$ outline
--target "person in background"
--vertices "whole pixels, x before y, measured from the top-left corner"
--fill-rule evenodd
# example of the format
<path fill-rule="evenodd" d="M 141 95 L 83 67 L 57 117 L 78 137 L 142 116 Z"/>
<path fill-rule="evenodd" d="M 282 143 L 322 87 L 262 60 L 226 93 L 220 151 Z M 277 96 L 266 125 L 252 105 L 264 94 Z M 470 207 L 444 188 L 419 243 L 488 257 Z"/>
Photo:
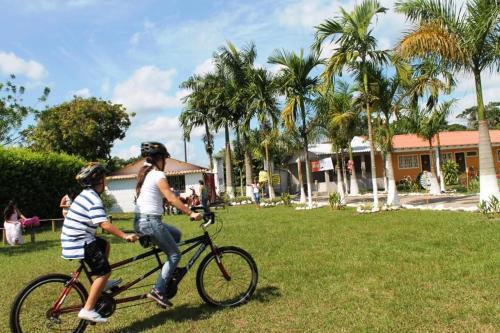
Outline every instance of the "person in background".
<path fill-rule="evenodd" d="M 122 280 L 108 280 L 111 274 L 111 270 L 108 260 L 110 249 L 109 243 L 105 240 L 96 236 L 96 231 L 99 226 L 104 230 L 128 242 L 135 242 L 139 238 L 134 234 L 127 234 L 123 232 L 108 221 L 100 195 L 104 191 L 106 184 L 105 176 L 106 170 L 100 163 L 92 162 L 80 170 L 76 177 L 76 179 L 84 189 L 73 201 L 64 220 L 61 235 L 62 259 L 83 259 L 90 269 L 92 275 L 97 276 L 91 285 L 89 294 L 84 306 L 78 314 L 78 318 L 97 323 L 102 323 L 108 321 L 95 310 L 95 306 L 102 292 L 118 285 Z"/>
<path fill-rule="evenodd" d="M 210 213 L 210 208 L 209 195 L 209 190 L 207 186 L 205 185 L 203 180 L 199 180 L 201 203 L 203 207 L 204 211 L 205 215 L 206 214 Z"/>
<path fill-rule="evenodd" d="M 252 184 L 252 190 L 254 198 L 255 203 L 258 209 L 259 207 L 260 209 L 260 185 L 258 182 L 257 178 L 254 178 L 254 180 Z"/>
<path fill-rule="evenodd" d="M 6 239 L 8 244 L 13 245 L 20 245 L 24 243 L 24 240 L 22 234 L 22 225 L 20 219 L 25 219 L 24 215 L 18 210 L 15 200 L 10 200 L 7 206 L 4 211 L 4 226 L 6 234 Z"/>
<path fill-rule="evenodd" d="M 177 245 L 181 238 L 181 232 L 176 228 L 162 222 L 163 206 L 163 198 L 166 198 L 171 204 L 194 220 L 200 220 L 202 216 L 198 213 L 192 212 L 171 190 L 165 175 L 164 171 L 166 160 L 170 155 L 164 145 L 158 142 L 143 142 L 141 145 L 141 156 L 146 158 L 144 164 L 138 172 L 136 188 L 136 193 L 137 197 L 135 211 L 134 229 L 138 235 L 148 235 L 168 257 L 165 262 L 154 286 L 146 296 L 162 307 L 172 306 L 172 304 L 166 295 L 166 288 L 181 258 L 181 253 Z"/>
<path fill-rule="evenodd" d="M 72 202 L 74 198 L 74 195 L 71 191 L 69 194 L 65 194 L 61 199 L 60 204 L 60 208 L 62 208 L 62 214 L 64 218 L 65 218 L 67 214 Z"/>

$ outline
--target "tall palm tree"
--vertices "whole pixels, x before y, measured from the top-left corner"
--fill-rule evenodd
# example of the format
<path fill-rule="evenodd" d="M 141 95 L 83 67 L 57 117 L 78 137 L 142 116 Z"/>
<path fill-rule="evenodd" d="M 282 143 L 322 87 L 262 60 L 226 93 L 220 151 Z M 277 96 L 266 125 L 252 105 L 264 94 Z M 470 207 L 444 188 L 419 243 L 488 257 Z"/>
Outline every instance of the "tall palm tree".
<path fill-rule="evenodd" d="M 428 141 L 429 147 L 431 181 L 430 194 L 441 194 L 440 187 L 437 181 L 436 174 L 436 155 L 433 148 L 433 140 L 442 128 L 447 118 L 451 112 L 451 108 L 455 101 L 451 100 L 440 104 L 430 110 L 425 107 L 423 110 L 413 107 L 407 110 L 406 116 L 401 118 L 402 127 L 408 132 L 415 133 L 420 137 Z"/>
<path fill-rule="evenodd" d="M 250 111 L 248 107 L 249 103 L 249 86 L 251 82 L 253 71 L 253 65 L 257 55 L 255 44 L 253 42 L 243 46 L 240 50 L 232 43 L 229 40 L 226 45 L 219 48 L 215 58 L 216 65 L 225 67 L 229 79 L 234 88 L 234 93 L 231 97 L 230 105 L 234 112 L 235 126 L 238 126 L 238 130 L 241 135 L 242 142 L 238 141 L 244 154 L 245 173 L 246 183 L 246 195 L 251 197 L 252 171 L 252 158 L 248 143 L 249 123 L 245 122 L 247 115 Z"/>
<path fill-rule="evenodd" d="M 183 99 L 184 109 L 179 116 L 179 120 L 184 132 L 184 137 L 188 142 L 190 139 L 190 135 L 194 127 L 203 126 L 205 130 L 204 139 L 205 149 L 209 158 L 210 170 L 213 170 L 213 150 L 214 146 L 213 137 L 211 130 L 213 121 L 213 117 L 209 98 L 210 94 L 210 81 L 213 77 L 213 74 L 205 74 L 204 76 L 194 75 L 190 77 L 181 84 L 181 88 L 189 89 L 192 92 Z"/>
<path fill-rule="evenodd" d="M 455 85 L 455 81 L 452 74 L 445 64 L 434 57 L 427 57 L 412 66 L 412 79 L 406 86 L 406 94 L 409 100 L 409 103 L 416 107 L 421 99 L 426 98 L 426 104 L 425 106 L 427 110 L 432 110 L 439 101 L 440 93 L 449 94 Z M 436 155 L 437 175 L 440 182 L 441 191 L 445 190 L 444 180 L 441 170 L 441 158 L 440 137 L 438 131 L 437 136 L 437 146 L 438 154 Z M 441 130 L 445 129 L 446 124 L 443 124 Z"/>
<path fill-rule="evenodd" d="M 464 71 L 473 74 L 475 81 L 479 127 L 480 195 L 480 201 L 489 201 L 492 196 L 500 197 L 493 157 L 491 142 L 482 93 L 481 73 L 485 70 L 500 70 L 499 34 L 500 14 L 500 5 L 498 0 L 468 0 L 465 5 L 458 7 L 456 2 L 452 0 L 404 0 L 396 2 L 395 7 L 397 11 L 405 14 L 409 20 L 415 23 L 414 29 L 405 35 L 396 48 L 396 52 L 403 57 L 410 58 L 418 57 L 423 58 L 433 55 L 438 57 L 457 72 Z"/>
<path fill-rule="evenodd" d="M 225 163 L 226 185 L 226 192 L 231 199 L 235 196 L 234 191 L 232 169 L 232 163 L 230 137 L 230 130 L 237 122 L 238 116 L 231 104 L 231 98 L 236 94 L 236 88 L 233 83 L 229 78 L 225 67 L 220 65 L 216 66 L 216 72 L 211 83 L 211 87 L 210 98 L 212 106 L 212 113 L 214 118 L 213 125 L 214 129 L 217 131 L 222 128 L 224 129 L 225 139 Z"/>
<path fill-rule="evenodd" d="M 362 93 L 367 97 L 369 92 L 369 84 L 368 75 L 369 67 L 374 65 L 378 66 L 386 64 L 389 58 L 389 52 L 377 49 L 377 41 L 373 34 L 371 26 L 372 22 L 377 14 L 385 13 L 387 9 L 381 6 L 378 1 L 372 0 L 364 0 L 361 4 L 357 5 L 352 12 L 348 12 L 341 8 L 339 18 L 329 19 L 323 23 L 316 27 L 315 41 L 313 44 L 313 49 L 319 52 L 323 43 L 329 38 L 331 42 L 335 42 L 337 46 L 334 53 L 327 61 L 326 67 L 322 75 L 327 80 L 333 81 L 334 75 L 341 73 L 345 69 L 358 75 L 362 78 Z M 365 111 L 367 116 L 369 144 L 370 144 L 371 171 L 373 194 L 373 204 L 375 209 L 378 209 L 378 194 L 375 161 L 375 151 L 373 137 L 372 119 L 370 107 L 370 99 L 366 97 L 365 102 Z"/>
<path fill-rule="evenodd" d="M 342 81 L 337 83 L 335 87 L 330 84 L 324 84 L 318 89 L 316 97 L 312 103 L 316 109 L 320 130 L 322 135 L 327 137 L 332 144 L 332 151 L 335 155 L 336 161 L 335 170 L 337 177 L 337 191 L 344 202 L 348 185 L 344 183 L 345 174 L 343 169 L 343 157 L 341 160 L 340 155 L 343 155 L 343 150 L 348 147 L 348 143 L 352 138 L 347 125 L 353 117 L 352 107 L 352 93 L 349 95 L 349 85 Z"/>
<path fill-rule="evenodd" d="M 407 77 L 402 78 L 398 71 L 393 77 L 387 78 L 380 68 L 370 73 L 372 78 L 373 83 L 370 88 L 376 97 L 373 107 L 377 110 L 380 116 L 379 121 L 380 122 L 375 131 L 378 145 L 384 154 L 386 177 L 387 175 L 387 197 L 386 204 L 389 206 L 399 206 L 400 202 L 395 180 L 392 159 L 392 141 L 395 131 L 395 126 L 394 117 L 398 115 L 401 109 L 402 89 L 402 82 L 407 82 Z"/>
<path fill-rule="evenodd" d="M 321 63 L 316 53 L 305 56 L 302 49 L 298 55 L 294 52 L 288 52 L 284 50 L 275 50 L 273 54 L 269 57 L 268 62 L 272 64 L 277 64 L 281 66 L 280 72 L 278 78 L 278 82 L 281 92 L 286 96 L 286 103 L 281 115 L 288 130 L 294 130 L 299 117 L 301 123 L 298 128 L 303 144 L 303 152 L 306 168 L 308 207 L 312 208 L 312 189 L 310 165 L 308 153 L 308 135 L 312 129 L 308 116 L 308 110 L 306 107 L 308 100 L 313 93 L 318 82 L 318 78 L 311 75 L 312 70 Z"/>
<path fill-rule="evenodd" d="M 271 199 L 275 199 L 275 194 L 272 179 L 273 172 L 269 148 L 278 131 L 279 113 L 277 105 L 277 86 L 271 73 L 264 69 L 259 68 L 254 71 L 249 89 L 250 99 L 249 112 L 245 120 L 246 127 L 249 127 L 250 119 L 256 118 L 259 124 L 262 137 L 261 143 L 264 147 L 265 153 L 264 157 L 267 171 L 268 171 L 268 192 Z"/>

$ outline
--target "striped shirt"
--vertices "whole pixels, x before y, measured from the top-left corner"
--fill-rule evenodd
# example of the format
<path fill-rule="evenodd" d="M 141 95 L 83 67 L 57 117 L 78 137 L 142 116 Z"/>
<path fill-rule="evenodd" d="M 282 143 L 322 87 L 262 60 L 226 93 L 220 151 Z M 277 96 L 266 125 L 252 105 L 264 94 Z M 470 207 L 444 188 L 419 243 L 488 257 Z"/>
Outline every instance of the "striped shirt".
<path fill-rule="evenodd" d="M 100 223 L 107 221 L 107 218 L 102 201 L 98 194 L 92 189 L 84 189 L 75 199 L 72 203 L 64 222 L 61 235 L 62 253 L 62 257 L 66 259 L 84 259 L 84 245 L 94 241 L 97 228 Z"/>

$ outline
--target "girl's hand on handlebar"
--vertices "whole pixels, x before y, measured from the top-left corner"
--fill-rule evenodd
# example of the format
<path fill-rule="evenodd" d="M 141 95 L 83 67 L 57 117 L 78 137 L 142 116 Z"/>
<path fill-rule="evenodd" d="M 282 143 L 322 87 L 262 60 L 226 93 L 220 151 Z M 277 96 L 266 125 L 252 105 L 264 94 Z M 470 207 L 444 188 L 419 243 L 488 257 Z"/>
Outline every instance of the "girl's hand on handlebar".
<path fill-rule="evenodd" d="M 134 242 L 138 240 L 138 236 L 135 234 L 127 234 L 124 239 L 128 242 Z"/>
<path fill-rule="evenodd" d="M 190 215 L 190 219 L 194 221 L 194 220 L 198 221 L 202 219 L 202 215 L 201 214 L 196 212 L 192 212 Z"/>

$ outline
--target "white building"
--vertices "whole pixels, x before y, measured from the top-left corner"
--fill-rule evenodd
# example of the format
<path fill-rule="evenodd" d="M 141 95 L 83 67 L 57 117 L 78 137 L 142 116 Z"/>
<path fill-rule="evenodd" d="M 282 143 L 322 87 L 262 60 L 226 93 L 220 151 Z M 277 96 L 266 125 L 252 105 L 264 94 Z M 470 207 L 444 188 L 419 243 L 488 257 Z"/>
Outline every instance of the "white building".
<path fill-rule="evenodd" d="M 165 173 L 170 186 L 179 191 L 183 197 L 188 197 L 191 193 L 190 187 L 194 189 L 198 195 L 200 194 L 199 187 L 199 180 L 204 180 L 211 190 L 215 191 L 214 178 L 207 168 L 184 162 L 171 158 L 166 159 Z M 112 208 L 112 212 L 134 212 L 134 204 L 136 181 L 137 173 L 144 164 L 144 158 L 134 163 L 130 164 L 115 172 L 109 177 L 107 177 L 107 192 L 113 196 L 117 202 Z M 213 198 L 215 198 L 215 193 L 213 193 Z"/>

